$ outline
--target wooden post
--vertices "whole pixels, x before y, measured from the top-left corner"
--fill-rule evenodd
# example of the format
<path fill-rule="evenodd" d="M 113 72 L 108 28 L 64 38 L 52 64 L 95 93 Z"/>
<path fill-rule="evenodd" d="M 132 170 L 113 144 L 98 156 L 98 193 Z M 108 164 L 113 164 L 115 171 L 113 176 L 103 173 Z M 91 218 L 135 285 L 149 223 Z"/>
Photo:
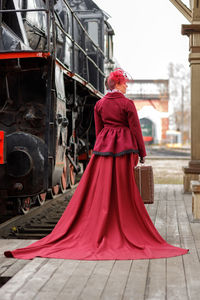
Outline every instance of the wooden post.
<path fill-rule="evenodd" d="M 180 0 L 170 0 L 177 8 L 187 19 L 191 24 L 187 25 L 182 25 L 182 34 L 189 36 L 189 50 L 190 48 L 189 58 L 191 73 L 191 160 L 188 166 L 184 168 L 184 193 L 191 192 L 191 187 L 190 182 L 193 180 L 198 180 L 200 172 L 200 0 L 190 0 L 190 9 Z"/>
<path fill-rule="evenodd" d="M 192 207 L 193 221 L 200 221 L 200 182 L 198 181 L 191 181 L 191 182 L 190 186 L 191 184 L 192 198 Z"/>
<path fill-rule="evenodd" d="M 191 180 L 198 180 L 200 172 L 200 5 L 197 0 L 193 0 L 192 7 L 192 24 L 186 25 L 182 25 L 182 34 L 188 36 L 190 41 L 189 46 L 190 49 L 189 58 L 191 73 L 191 161 L 189 162 L 189 166 L 184 168 L 184 192 L 191 192 L 191 186 L 190 184 Z"/>

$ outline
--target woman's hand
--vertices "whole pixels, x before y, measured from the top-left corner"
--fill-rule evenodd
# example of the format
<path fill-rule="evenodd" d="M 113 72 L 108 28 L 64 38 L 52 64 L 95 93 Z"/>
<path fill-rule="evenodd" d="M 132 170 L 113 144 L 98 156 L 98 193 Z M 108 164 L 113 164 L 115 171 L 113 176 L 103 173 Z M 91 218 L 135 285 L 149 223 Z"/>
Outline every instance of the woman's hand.
<path fill-rule="evenodd" d="M 145 163 L 145 158 L 144 157 L 140 157 L 140 163 L 143 164 Z"/>

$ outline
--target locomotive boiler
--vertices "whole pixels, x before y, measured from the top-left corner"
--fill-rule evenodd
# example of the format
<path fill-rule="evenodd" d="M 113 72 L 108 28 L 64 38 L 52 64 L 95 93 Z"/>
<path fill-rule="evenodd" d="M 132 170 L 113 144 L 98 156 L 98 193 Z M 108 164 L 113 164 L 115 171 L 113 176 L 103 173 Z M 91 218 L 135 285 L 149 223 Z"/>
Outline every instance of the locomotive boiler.
<path fill-rule="evenodd" d="M 18 206 L 21 211 L 26 212 L 34 202 L 44 203 L 48 191 L 54 195 L 74 184 L 76 175 L 80 170 L 79 162 L 86 166 L 94 144 L 95 138 L 93 112 L 94 105 L 104 92 L 105 68 L 113 68 L 112 51 L 112 37 L 114 32 L 107 21 L 108 17 L 92 0 L 31 0 L 2 0 L 0 6 L 0 200 L 2 205 L 8 202 Z"/>

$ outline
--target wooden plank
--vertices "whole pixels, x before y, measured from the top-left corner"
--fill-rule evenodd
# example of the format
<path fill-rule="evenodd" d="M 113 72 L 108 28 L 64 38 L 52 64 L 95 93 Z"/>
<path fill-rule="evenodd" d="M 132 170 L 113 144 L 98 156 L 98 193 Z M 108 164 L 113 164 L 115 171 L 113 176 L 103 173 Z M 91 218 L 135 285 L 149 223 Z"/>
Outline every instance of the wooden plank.
<path fill-rule="evenodd" d="M 191 195 L 187 195 L 179 194 L 177 190 L 176 193 L 176 197 L 182 203 L 178 206 L 179 210 L 179 214 L 178 212 L 179 217 L 179 221 L 181 230 L 182 230 L 180 238 L 181 238 L 181 241 L 182 247 L 190 249 L 196 249 L 195 241 L 192 229 L 192 222 L 191 224 L 192 216 L 192 197 Z M 184 233 L 184 228 L 188 228 L 187 229 Z M 200 225 L 199 228 L 200 230 Z M 184 227 L 183 225 L 184 223 Z"/>
<path fill-rule="evenodd" d="M 174 187 L 170 186 L 167 193 L 167 221 L 166 225 L 167 235 L 166 239 L 168 243 L 172 244 L 175 246 L 180 246 L 180 240 L 178 222 L 177 215 L 177 211 L 176 207 L 177 205 L 175 199 Z"/>
<path fill-rule="evenodd" d="M 166 295 L 167 299 L 182 300 L 187 300 L 188 298 L 187 290 L 186 285 L 186 281 L 183 263 L 183 258 L 181 256 L 177 257 L 167 258 L 167 284 Z M 181 203 L 176 199 L 174 190 L 176 187 L 172 186 L 168 191 L 167 214 L 167 241 L 175 246 L 180 247 L 180 237 L 178 217 L 177 209 Z"/>
<path fill-rule="evenodd" d="M 153 204 L 149 204 L 145 205 L 148 213 L 153 223 L 155 221 L 155 217 L 157 212 L 158 202 L 159 201 L 155 201 Z"/>
<path fill-rule="evenodd" d="M 67 282 L 70 278 L 72 275 L 74 271 L 78 266 L 80 262 L 81 261 L 75 260 L 60 260 L 62 261 L 60 266 L 59 266 L 55 272 L 49 279 L 43 287 L 41 288 L 36 296 L 37 300 L 42 300 L 46 299 L 49 300 L 59 298 L 58 294 L 62 291 Z"/>
<path fill-rule="evenodd" d="M 188 217 L 187 210 L 187 206 L 185 203 L 185 196 L 178 191 L 178 190 L 175 192 L 177 200 L 182 200 L 182 204 L 178 206 L 178 212 L 179 226 L 181 230 L 181 237 L 184 242 L 183 246 L 188 248 L 190 249 L 190 253 L 181 257 L 183 258 L 183 262 L 185 273 L 186 282 L 189 299 L 199 299 L 200 289 L 199 281 L 200 275 L 200 264 L 198 252 L 197 247 L 196 249 L 195 237 L 193 234 L 190 221 Z M 187 199 L 189 199 L 188 196 Z"/>
<path fill-rule="evenodd" d="M 10 259 L 2 258 L 2 261 L 0 261 L 0 275 L 1 277 L 3 273 L 7 271 L 8 267 L 9 269 L 14 263 L 15 265 L 16 260 L 14 259 Z"/>
<path fill-rule="evenodd" d="M 166 223 L 167 219 L 166 214 L 167 213 L 166 208 L 167 203 L 165 190 L 163 188 L 162 191 L 160 195 L 160 199 L 161 199 L 158 204 L 157 214 L 156 215 L 155 226 L 156 228 L 164 239 L 166 238 Z M 164 199 L 166 200 L 163 200 Z"/>
<path fill-rule="evenodd" d="M 192 234 L 191 228 L 186 209 L 184 201 L 184 196 L 181 192 L 181 190 L 177 188 L 175 191 L 176 203 L 178 200 L 177 210 L 179 222 L 179 226 L 180 234 L 182 237 L 190 237 Z"/>
<path fill-rule="evenodd" d="M 3 276 L 11 277 L 19 271 L 28 261 L 24 262 L 23 260 L 19 260 L 21 261 L 20 263 L 17 259 L 11 258 L 6 258 L 3 254 L 4 251 L 10 249 L 14 249 L 27 246 L 27 245 L 31 243 L 31 241 L 24 240 L 26 241 L 18 240 L 5 240 L 6 243 L 2 243 L 1 246 L 2 252 L 2 256 L 0 259 L 0 275 Z"/>
<path fill-rule="evenodd" d="M 187 248 L 191 249 L 192 247 L 194 248 L 196 248 L 197 254 L 200 260 L 200 235 L 199 237 L 200 229 L 200 224 L 198 223 L 190 223 L 193 236 L 193 241 L 192 246 L 191 248 L 191 241 L 190 243 L 187 239 L 187 242 L 184 242 L 187 244 Z"/>
<path fill-rule="evenodd" d="M 149 265 L 149 260 L 134 260 L 132 264 L 130 272 L 125 290 L 123 300 L 134 299 L 144 299 L 146 284 Z M 155 189 L 154 204 L 153 204 L 146 206 L 147 210 L 152 221 L 155 224 L 156 219 L 158 210 L 158 208 L 161 204 L 160 202 L 162 198 L 161 196 L 162 192 L 162 188 L 161 185 L 156 184 Z"/>
<path fill-rule="evenodd" d="M 156 214 L 157 214 L 158 205 L 160 200 L 160 196 L 161 190 L 159 186 L 160 185 L 155 185 L 155 200 L 153 204 L 150 204 L 146 205 L 147 210 L 150 217 L 153 223 L 155 223 Z"/>
<path fill-rule="evenodd" d="M 49 292 L 41 292 L 35 296 L 36 297 L 32 299 L 37 300 L 60 300 L 60 298 L 56 297 L 57 296 L 53 293 Z M 26 298 L 26 299 L 24 298 L 23 300 L 30 300 Z M 67 296 L 67 294 L 65 299 L 68 300 Z"/>
<path fill-rule="evenodd" d="M 191 9 L 190 9 L 180 0 L 169 0 L 185 17 L 191 24 L 193 20 L 192 13 Z"/>
<path fill-rule="evenodd" d="M 184 270 L 183 261 L 183 257 L 180 256 L 178 257 L 167 258 L 167 286 L 166 295 L 167 299 L 174 300 L 187 300 L 188 296 L 186 284 L 186 280 Z"/>
<path fill-rule="evenodd" d="M 114 300 L 122 299 L 128 278 L 132 262 L 131 260 L 125 260 L 123 261 L 116 261 L 111 272 L 104 290 L 103 291 L 101 295 L 101 299 L 106 300 L 116 299 Z"/>
<path fill-rule="evenodd" d="M 198 253 L 200 257 L 200 255 L 199 250 L 200 252 L 200 244 L 199 246 L 200 240 L 200 233 L 199 235 L 200 229 L 200 222 L 193 222 L 192 211 L 191 199 L 191 195 L 184 195 L 184 201 L 185 207 L 189 221 L 190 221 L 190 225 L 194 242 L 194 244 L 197 248 Z"/>
<path fill-rule="evenodd" d="M 34 276 L 31 276 L 15 295 L 15 300 L 24 300 L 29 299 L 29 300 L 37 298 L 36 297 L 36 295 L 58 268 L 62 262 L 62 260 L 56 259 L 47 259 L 43 265 L 34 273 Z"/>
<path fill-rule="evenodd" d="M 150 264 L 149 260 L 137 260 L 133 262 L 129 276 L 123 299 L 144 299 L 145 292 L 147 279 L 149 283 L 148 271 L 149 265 Z M 155 199 L 154 204 L 148 205 L 148 206 L 147 210 L 153 222 L 161 233 L 166 231 L 162 228 L 165 226 L 166 213 L 165 208 L 164 206 L 164 211 L 162 201 L 166 204 L 164 198 L 163 186 L 161 185 L 155 185 Z"/>
<path fill-rule="evenodd" d="M 22 288 L 30 278 L 32 278 L 37 271 L 43 264 L 45 264 L 47 259 L 43 258 L 35 258 L 35 259 L 31 261 L 21 270 L 3 286 L 0 290 L 0 299 L 7 300 L 13 298 L 13 297 L 20 288 Z"/>
<path fill-rule="evenodd" d="M 159 299 L 160 300 L 165 299 L 166 285 L 166 259 L 155 259 L 150 260 L 149 265 L 147 271 L 147 278 L 145 290 L 145 295 L 144 299 L 153 300 Z M 159 202 L 158 207 L 155 223 L 155 225 L 160 234 L 161 234 L 163 238 L 166 238 L 166 228 L 167 214 L 166 216 L 167 210 L 166 208 L 167 204 L 167 200 L 166 189 L 165 189 L 162 184 L 159 196 L 161 198 L 157 201 Z"/>
<path fill-rule="evenodd" d="M 185 272 L 187 287 L 189 298 L 190 299 L 199 299 L 200 291 L 199 279 L 200 277 L 200 269 L 199 258 L 198 258 L 196 250 L 192 249 L 188 255 L 184 255 L 183 257 Z"/>
<path fill-rule="evenodd" d="M 166 298 L 166 259 L 155 259 L 151 260 L 150 261 L 149 266 L 149 270 L 148 274 L 146 287 L 145 291 L 145 295 L 144 299 L 147 300 L 165 300 Z"/>
<path fill-rule="evenodd" d="M 74 271 L 64 287 L 58 297 L 59 300 L 66 300 L 66 295 L 70 300 L 77 299 L 78 299 L 80 295 L 91 275 L 97 263 L 96 261 L 81 261 L 77 268 Z"/>
<path fill-rule="evenodd" d="M 80 261 L 45 259 L 37 258 L 31 261 L 26 261 L 0 257 L 0 266 L 4 267 L 2 274 L 7 275 L 17 273 L 14 277 L 7 282 L 0 290 L 0 300 L 16 299 L 25 300 L 29 299 L 44 300 L 89 299 L 121 299 L 126 300 L 131 299 L 150 299 L 155 300 L 170 299 L 199 299 L 200 289 L 199 283 L 200 273 L 200 264 L 199 260 L 200 254 L 200 223 L 190 223 L 191 209 L 191 203 L 189 197 L 182 194 L 182 187 L 178 185 L 174 186 L 163 186 L 156 187 L 156 199 L 154 205 L 148 205 L 147 209 L 153 221 L 163 237 L 169 242 L 174 245 L 180 245 L 180 241 L 182 247 L 190 248 L 190 254 L 173 258 L 149 260 L 123 261 Z M 0 244 L 0 249 L 4 250 L 20 247 L 12 240 L 8 240 Z M 33 241 L 21 241 L 17 240 L 18 243 L 25 243 L 29 244 Z M 17 272 L 21 263 L 23 268 Z M 23 267 L 23 261 L 27 265 Z"/>
<path fill-rule="evenodd" d="M 104 289 L 106 283 L 113 267 L 115 262 L 114 260 L 109 260 L 111 261 L 98 261 L 96 266 L 87 283 L 80 296 L 79 297 L 80 300 L 85 300 L 85 299 L 89 300 L 100 299 L 100 297 Z"/>
<path fill-rule="evenodd" d="M 200 229 L 200 222 L 193 222 L 192 208 L 192 204 L 191 202 L 192 196 L 190 195 L 184 195 L 183 197 L 185 206 L 186 214 L 187 212 L 188 219 L 190 222 L 190 226 L 192 233 L 193 234 L 189 237 L 183 237 L 183 242 L 186 247 L 190 249 L 195 248 L 196 248 L 197 254 L 199 258 L 200 256 L 200 233 L 199 235 Z"/>
<path fill-rule="evenodd" d="M 189 221 L 192 221 L 193 220 L 192 211 L 192 195 L 186 194 L 184 194 L 182 198 L 182 202 L 183 201 L 185 202 L 183 203 L 185 207 L 188 217 Z"/>
<path fill-rule="evenodd" d="M 28 240 L 25 241 L 17 239 L 0 239 L 0 257 L 4 257 L 4 252 L 7 250 L 11 250 L 16 249 L 20 247 L 23 247 L 32 243 L 32 241 Z"/>
<path fill-rule="evenodd" d="M 185 204 L 185 199 L 184 201 L 185 196 L 180 192 L 181 191 L 177 189 L 175 190 L 175 194 L 177 205 L 177 211 L 179 227 L 180 234 L 181 238 L 187 238 L 186 240 L 191 238 L 191 237 L 193 238 L 190 221 L 187 211 L 187 207 Z M 192 206 L 191 200 L 189 204 L 191 204 Z"/>
<path fill-rule="evenodd" d="M 29 261 L 27 260 L 15 260 L 15 262 L 6 269 L 7 270 L 3 272 L 2 271 L 1 276 L 8 277 L 12 277 L 20 271 L 25 265 L 29 263 Z M 7 261 L 6 263 L 8 263 L 8 258 Z M 10 259 L 10 261 L 12 260 L 14 259 Z"/>
<path fill-rule="evenodd" d="M 134 260 L 132 264 L 127 283 L 125 289 L 124 293 L 123 300 L 128 300 L 133 299 L 142 300 L 144 299 L 147 276 L 149 264 L 149 260 Z"/>

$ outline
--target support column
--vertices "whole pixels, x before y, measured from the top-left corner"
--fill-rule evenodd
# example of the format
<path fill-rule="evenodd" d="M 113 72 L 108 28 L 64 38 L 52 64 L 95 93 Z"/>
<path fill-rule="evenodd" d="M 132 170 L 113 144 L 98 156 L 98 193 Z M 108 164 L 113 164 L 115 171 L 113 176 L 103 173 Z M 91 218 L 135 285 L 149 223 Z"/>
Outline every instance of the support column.
<path fill-rule="evenodd" d="M 192 200 L 192 207 L 193 221 L 197 222 L 198 221 L 199 223 L 200 219 L 200 182 L 198 181 L 191 181 Z"/>
<path fill-rule="evenodd" d="M 198 21 L 196 25 L 195 23 L 188 25 L 182 25 L 182 34 L 189 36 L 190 44 L 190 51 L 189 58 L 191 73 L 191 160 L 188 166 L 184 168 L 184 192 L 186 193 L 191 192 L 190 183 L 193 180 L 198 180 L 200 172 L 200 25 Z"/>

